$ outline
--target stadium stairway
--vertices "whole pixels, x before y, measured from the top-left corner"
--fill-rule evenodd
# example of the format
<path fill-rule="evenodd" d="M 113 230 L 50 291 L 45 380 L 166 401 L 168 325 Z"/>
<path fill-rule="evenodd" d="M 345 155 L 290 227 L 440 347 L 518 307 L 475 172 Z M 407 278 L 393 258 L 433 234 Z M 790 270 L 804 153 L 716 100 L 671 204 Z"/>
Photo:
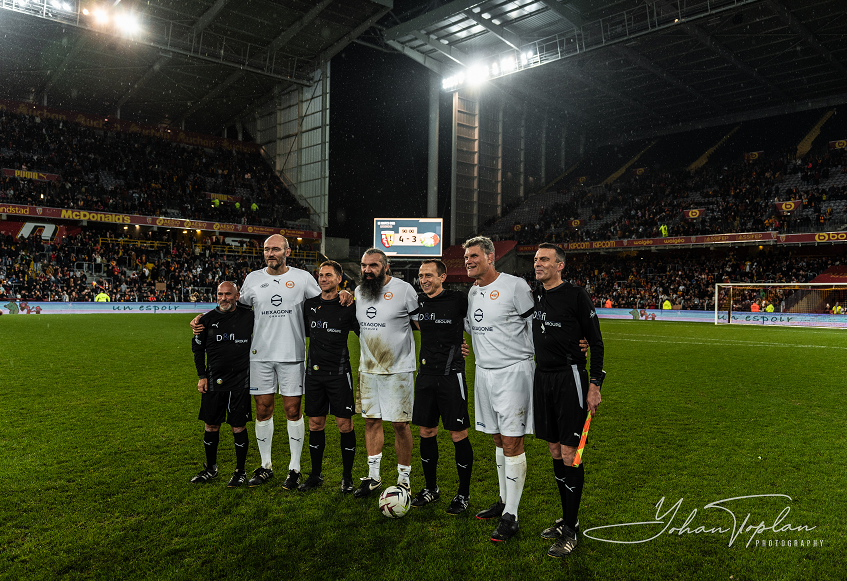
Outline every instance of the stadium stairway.
<path fill-rule="evenodd" d="M 740 129 L 741 125 L 737 125 L 719 141 L 705 152 L 687 168 L 690 171 L 700 168 L 708 162 L 710 156 L 724 144 L 728 140 L 732 137 L 732 135 Z"/>
<path fill-rule="evenodd" d="M 828 110 L 821 118 L 797 146 L 797 158 L 800 159 L 804 157 L 810 150 L 815 139 L 820 135 L 823 125 L 835 114 L 835 110 Z"/>
<path fill-rule="evenodd" d="M 659 140 L 654 140 L 648 144 L 648 145 L 632 158 L 623 166 L 621 167 L 602 182 L 605 185 L 610 185 L 626 172 L 627 169 L 637 162 L 640 157 L 656 144 Z"/>

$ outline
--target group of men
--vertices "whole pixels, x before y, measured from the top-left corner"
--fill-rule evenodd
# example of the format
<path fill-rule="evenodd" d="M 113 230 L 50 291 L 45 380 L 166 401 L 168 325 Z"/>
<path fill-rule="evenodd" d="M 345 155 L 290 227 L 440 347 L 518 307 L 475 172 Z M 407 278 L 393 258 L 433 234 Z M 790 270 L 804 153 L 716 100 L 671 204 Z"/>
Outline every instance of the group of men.
<path fill-rule="evenodd" d="M 423 294 L 391 274 L 388 257 L 377 248 L 367 250 L 361 260 L 362 277 L 353 297 L 337 288 L 342 276 L 341 266 L 330 260 L 320 266 L 317 284 L 309 273 L 285 266 L 290 251 L 285 237 L 271 236 L 263 245 L 267 268 L 248 274 L 240 293 L 232 282 L 223 282 L 218 289 L 218 308 L 192 321 L 194 353 L 202 396 L 200 418 L 204 423 L 205 468 L 191 482 L 207 482 L 218 477 L 216 455 L 220 425 L 225 421 L 233 427 L 238 467 L 228 485 L 237 486 L 247 481 L 244 466 L 247 450 L 246 422 L 250 420 L 249 394 L 255 395 L 257 420 L 255 430 L 262 463 L 247 483 L 258 487 L 273 476 L 271 457 L 274 394 L 279 390 L 286 411 L 291 458 L 283 488 L 308 491 L 322 484 L 326 416 L 332 412 L 339 428 L 343 472 L 340 491 L 365 498 L 382 486 L 381 465 L 385 422 L 393 426 L 399 485 L 411 491 L 412 422 L 420 428 L 420 448 L 425 485 L 411 502 L 421 508 L 441 498 L 437 480 L 439 419 L 451 435 L 460 485 L 446 512 L 455 516 L 468 510 L 474 455 L 469 438 L 468 390 L 465 374 L 463 330 L 471 335 L 476 359 L 474 413 L 476 429 L 493 436 L 499 484 L 499 499 L 475 515 L 480 519 L 498 519 L 490 539 L 505 542 L 519 531 L 518 510 L 527 470 L 523 436 L 534 433 L 548 442 L 562 505 L 562 516 L 540 534 L 555 541 L 547 553 L 555 558 L 569 554 L 577 545 L 578 511 L 584 480 L 583 464 L 573 462 L 587 412 L 594 414 L 601 400 L 603 343 L 596 315 L 586 291 L 562 280 L 565 255 L 553 244 L 541 244 L 535 258 L 536 292 L 523 279 L 495 271 L 494 245 L 488 237 L 474 237 L 464 244 L 466 270 L 475 283 L 468 294 L 443 288 L 447 269 L 441 260 L 424 260 L 418 273 Z M 357 441 L 351 418 L 355 410 L 364 417 L 368 472 L 355 491 L 351 475 Z M 303 393 L 309 424 L 309 446 L 313 472 L 303 481 L 300 474 L 300 459 L 305 433 L 300 404 Z M 359 388 L 353 393 L 347 339 L 350 330 L 360 335 Z M 421 350 L 416 363 L 413 329 L 420 330 Z M 591 347 L 590 374 L 585 371 L 587 345 Z M 311 338 L 307 357 L 305 334 Z"/>

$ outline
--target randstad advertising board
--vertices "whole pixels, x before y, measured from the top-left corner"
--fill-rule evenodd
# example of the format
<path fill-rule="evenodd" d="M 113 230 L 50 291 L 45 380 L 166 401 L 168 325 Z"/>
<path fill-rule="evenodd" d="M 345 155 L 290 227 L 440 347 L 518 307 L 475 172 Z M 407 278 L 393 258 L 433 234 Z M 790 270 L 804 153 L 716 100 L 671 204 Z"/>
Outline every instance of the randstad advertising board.
<path fill-rule="evenodd" d="M 443 219 L 439 218 L 374 218 L 374 247 L 383 251 L 387 255 L 392 257 L 427 258 L 433 258 L 442 256 L 443 230 Z"/>

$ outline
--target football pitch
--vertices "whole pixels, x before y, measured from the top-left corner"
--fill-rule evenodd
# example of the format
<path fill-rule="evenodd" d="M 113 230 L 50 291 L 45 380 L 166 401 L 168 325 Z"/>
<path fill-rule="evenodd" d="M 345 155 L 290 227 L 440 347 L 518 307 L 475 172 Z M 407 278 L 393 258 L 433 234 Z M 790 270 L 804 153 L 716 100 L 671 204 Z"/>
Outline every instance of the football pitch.
<path fill-rule="evenodd" d="M 0 374 L 2 426 L 0 430 L 0 579 L 477 579 L 693 579 L 756 580 L 845 578 L 847 453 L 844 448 L 847 407 L 844 402 L 847 337 L 845 331 L 610 320 L 602 320 L 608 376 L 585 450 L 586 482 L 580 513 L 582 534 L 574 554 L 563 560 L 549 558 L 539 532 L 562 515 L 546 443 L 527 437 L 528 476 L 519 511 L 520 533 L 506 544 L 488 541 L 496 522 L 473 519 L 473 514 L 497 499 L 497 478 L 491 437 L 472 432 L 475 460 L 469 514 L 451 518 L 444 512 L 458 485 L 449 434 L 439 433 L 441 500 L 395 521 L 380 515 L 376 498 L 360 500 L 338 492 L 341 470 L 337 428 L 328 421 L 323 486 L 307 494 L 287 491 L 280 486 L 289 460 L 284 417 L 278 404 L 274 450 L 276 477 L 261 488 L 226 489 L 226 481 L 235 467 L 231 430 L 222 426 L 219 459 L 221 478 L 211 485 L 190 485 L 187 481 L 203 467 L 202 430 L 187 315 L 4 316 L 0 322 Z M 354 479 L 367 474 L 363 420 L 355 419 L 358 442 Z M 389 427 L 381 472 L 387 484 L 396 479 L 396 461 Z M 416 428 L 412 492 L 423 487 Z M 260 464 L 251 422 L 248 472 Z M 302 458 L 304 475 L 311 471 L 307 447 Z M 468 384 L 473 385 L 472 355 L 467 364 Z M 358 355 L 356 339 L 351 335 L 351 353 Z"/>

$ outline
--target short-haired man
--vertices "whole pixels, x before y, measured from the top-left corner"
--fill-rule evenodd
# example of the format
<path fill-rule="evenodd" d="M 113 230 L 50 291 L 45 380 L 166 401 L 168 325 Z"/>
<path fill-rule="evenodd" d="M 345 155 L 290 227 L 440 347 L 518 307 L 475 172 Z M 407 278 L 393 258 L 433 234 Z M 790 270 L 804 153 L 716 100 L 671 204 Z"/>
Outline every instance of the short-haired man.
<path fill-rule="evenodd" d="M 341 493 L 353 493 L 352 469 L 356 450 L 356 437 L 352 422 L 355 405 L 347 340 L 350 331 L 360 334 L 354 305 L 341 306 L 338 285 L 342 282 L 343 270 L 339 262 L 328 260 L 321 264 L 318 274 L 318 283 L 322 292 L 320 296 L 306 299 L 303 312 L 306 331 L 310 338 L 306 368 L 305 393 L 305 413 L 309 418 L 309 449 L 313 472 L 298 489 L 303 492 L 313 489 L 323 483 L 322 465 L 326 439 L 325 435 L 326 415 L 331 412 L 335 417 L 340 433 L 340 442 L 343 471 L 341 486 Z"/>
<path fill-rule="evenodd" d="M 255 434 L 261 458 L 261 466 L 254 471 L 248 485 L 252 487 L 261 485 L 273 476 L 271 451 L 274 431 L 273 415 L 277 390 L 282 396 L 287 423 L 291 457 L 287 477 L 281 486 L 292 491 L 300 485 L 301 456 L 305 434 L 305 426 L 301 411 L 301 399 L 304 392 L 305 362 L 305 331 L 302 312 L 304 300 L 320 295 L 321 290 L 311 274 L 303 270 L 287 266 L 286 261 L 291 252 L 287 239 L 280 235 L 272 235 L 264 241 L 263 252 L 267 267 L 250 272 L 245 278 L 241 291 L 240 303 L 253 307 L 255 315 L 253 341 L 250 357 L 250 389 L 256 404 Z M 202 329 L 194 320 L 191 325 L 195 332 Z M 347 305 L 352 298 L 348 294 L 344 301 Z"/>
<path fill-rule="evenodd" d="M 420 427 L 420 451 L 426 487 L 417 494 L 412 502 L 412 506 L 421 507 L 440 498 L 440 491 L 437 485 L 437 465 L 439 457 L 437 439 L 439 417 L 451 436 L 455 449 L 455 459 L 459 480 L 458 491 L 447 509 L 447 514 L 456 515 L 465 511 L 469 505 L 471 476 L 473 464 L 473 451 L 468 435 L 469 416 L 468 411 L 468 392 L 465 377 L 465 365 L 462 349 L 464 324 L 468 304 L 467 295 L 463 292 L 443 289 L 447 274 L 446 266 L 440 259 L 423 260 L 419 270 L 419 279 L 423 294 L 419 296 L 419 307 L 417 319 L 421 337 L 420 362 L 416 383 L 412 423 Z"/>
<path fill-rule="evenodd" d="M 227 487 L 238 487 L 246 481 L 245 465 L 248 447 L 247 422 L 251 420 L 251 405 L 249 391 L 249 369 L 251 338 L 253 327 L 253 311 L 238 304 L 239 293 L 235 284 L 227 281 L 220 284 L 217 289 L 217 307 L 201 316 L 200 321 L 204 328 L 202 332 L 192 338 L 192 350 L 198 377 L 198 391 L 202 394 L 199 417 L 204 423 L 204 445 L 206 460 L 203 471 L 191 479 L 191 483 L 205 483 L 218 478 L 217 457 L 220 426 L 225 420 L 233 429 L 237 467 Z"/>
<path fill-rule="evenodd" d="M 362 417 L 366 419 L 365 435 L 369 472 L 354 493 L 357 498 L 366 497 L 381 486 L 380 467 L 384 442 L 383 422 L 391 422 L 394 430 L 398 470 L 398 485 L 410 489 L 409 477 L 411 469 L 412 437 L 409 423 L 412 417 L 414 389 L 415 349 L 411 318 L 418 310 L 418 295 L 411 285 L 390 275 L 388 257 L 380 250 L 370 247 L 361 258 L 361 281 L 355 290 L 356 298 L 356 316 L 360 326 L 359 397 Z"/>
<path fill-rule="evenodd" d="M 491 537 L 492 541 L 506 541 L 519 531 L 518 508 L 526 476 L 526 456 L 524 450 L 524 436 L 533 432 L 532 384 L 533 372 L 533 351 L 531 333 L 531 316 L 535 307 L 531 292 L 526 280 L 494 270 L 495 250 L 490 238 L 480 236 L 467 240 L 463 245 L 467 274 L 477 282 L 470 292 L 466 326 L 470 329 L 476 360 L 475 387 L 475 429 L 492 435 L 494 440 L 500 492 L 498 500 L 487 509 L 478 513 L 476 518 L 485 519 L 499 518 L 499 522 Z"/>
<path fill-rule="evenodd" d="M 584 289 L 561 279 L 566 257 L 561 249 L 551 243 L 541 243 L 535 257 L 535 273 L 538 284 L 535 293 L 535 313 L 533 319 L 533 336 L 537 367 L 534 382 L 534 407 L 535 431 L 538 438 L 546 440 L 553 460 L 554 473 L 560 495 L 563 516 L 540 534 L 545 539 L 557 539 L 548 551 L 548 555 L 559 558 L 570 554 L 577 544 L 578 513 L 584 482 L 583 464 L 573 465 L 587 411 L 594 415 L 601 401 L 600 389 L 604 375 L 602 370 L 604 349 L 598 318 L 589 296 Z M 581 348 L 580 339 L 587 336 L 591 356 L 590 375 L 585 374 L 586 357 Z"/>

